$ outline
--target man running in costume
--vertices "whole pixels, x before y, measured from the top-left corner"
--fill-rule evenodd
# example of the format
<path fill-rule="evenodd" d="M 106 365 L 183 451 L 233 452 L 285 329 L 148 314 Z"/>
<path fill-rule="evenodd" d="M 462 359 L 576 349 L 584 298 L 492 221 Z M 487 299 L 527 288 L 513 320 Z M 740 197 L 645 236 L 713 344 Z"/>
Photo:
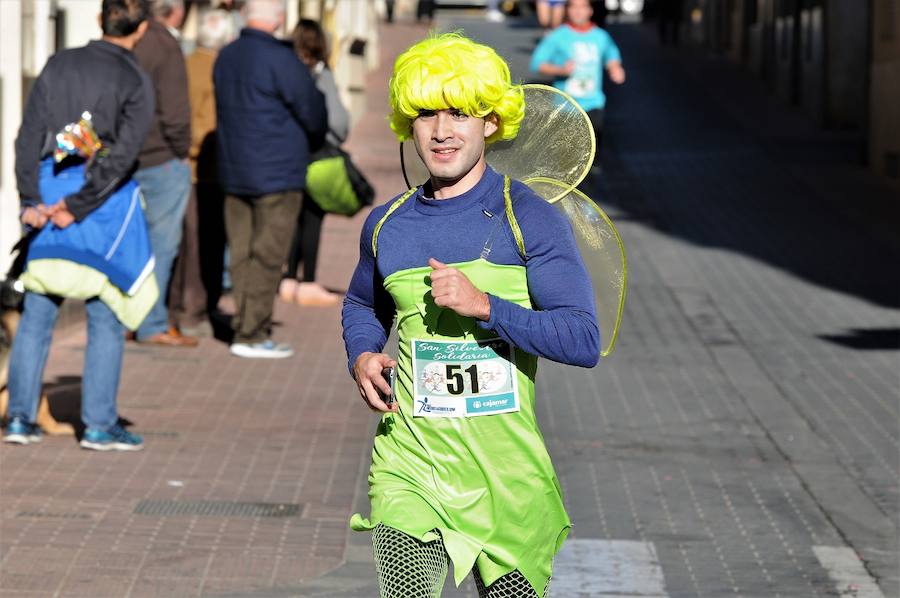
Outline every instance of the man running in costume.
<path fill-rule="evenodd" d="M 343 326 L 350 367 L 364 401 L 384 414 L 375 439 L 370 477 L 371 516 L 368 520 L 355 514 L 350 526 L 357 531 L 372 530 L 381 596 L 395 598 L 439 596 L 451 560 L 457 585 L 472 570 L 480 597 L 546 597 L 554 558 L 570 528 L 558 482 L 535 418 L 534 382 L 538 357 L 589 368 L 598 361 L 600 339 L 591 284 L 567 219 L 525 185 L 493 170 L 485 161 L 485 145 L 515 138 L 526 109 L 522 88 L 511 84 L 508 66 L 492 49 L 457 34 L 444 34 L 416 43 L 397 59 L 390 84 L 391 126 L 401 141 L 411 138 L 430 175 L 428 182 L 371 211 L 362 230 L 359 261 L 344 303 Z M 396 361 L 382 352 L 394 320 L 398 325 L 399 353 Z M 396 386 L 392 391 L 381 372 L 396 366 Z"/>

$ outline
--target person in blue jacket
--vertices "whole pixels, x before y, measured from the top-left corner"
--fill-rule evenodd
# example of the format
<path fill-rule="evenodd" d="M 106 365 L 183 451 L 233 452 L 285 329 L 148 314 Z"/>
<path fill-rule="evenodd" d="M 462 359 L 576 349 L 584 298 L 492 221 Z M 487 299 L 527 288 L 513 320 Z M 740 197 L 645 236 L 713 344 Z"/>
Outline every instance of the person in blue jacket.
<path fill-rule="evenodd" d="M 553 85 L 573 97 L 589 116 L 595 133 L 597 144 L 593 172 L 598 170 L 606 97 L 603 90 L 603 75 L 605 70 L 613 84 L 622 84 L 625 80 L 625 72 L 619 50 L 609 33 L 593 24 L 591 20 L 593 10 L 589 0 L 567 0 L 566 5 L 566 23 L 556 29 L 544 38 L 533 52 L 530 68 L 535 72 L 554 79 Z"/>
<path fill-rule="evenodd" d="M 274 342 L 269 338 L 274 301 L 300 209 L 310 152 L 322 145 L 327 128 L 327 115 L 324 98 L 306 67 L 289 44 L 272 36 L 283 24 L 284 8 L 281 0 L 248 0 L 244 8 L 247 25 L 236 40 L 221 51 L 214 67 L 220 181 L 225 192 L 225 221 L 230 253 L 230 272 L 236 309 L 232 324 L 234 335 L 230 353 L 244 358 L 286 358 L 294 353 L 288 345 Z"/>

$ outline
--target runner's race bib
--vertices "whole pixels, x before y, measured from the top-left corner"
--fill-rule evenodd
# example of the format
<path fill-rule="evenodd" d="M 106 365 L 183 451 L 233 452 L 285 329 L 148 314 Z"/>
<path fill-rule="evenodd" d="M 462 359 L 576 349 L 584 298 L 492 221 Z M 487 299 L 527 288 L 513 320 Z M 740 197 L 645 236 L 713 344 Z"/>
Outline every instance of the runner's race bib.
<path fill-rule="evenodd" d="M 596 78 L 589 75 L 583 76 L 574 75 L 565 81 L 565 92 L 575 98 L 584 98 L 595 94 L 597 89 Z"/>
<path fill-rule="evenodd" d="M 499 338 L 477 341 L 412 340 L 412 362 L 415 385 L 414 392 L 414 417 L 470 417 L 519 411 L 519 395 L 514 353 L 508 343 Z"/>
<path fill-rule="evenodd" d="M 601 73 L 600 55 L 596 45 L 589 42 L 574 42 L 572 49 L 572 59 L 575 64 L 575 69 L 564 84 L 564 91 L 573 97 L 579 99 L 596 95 L 600 87 L 602 74 Z"/>

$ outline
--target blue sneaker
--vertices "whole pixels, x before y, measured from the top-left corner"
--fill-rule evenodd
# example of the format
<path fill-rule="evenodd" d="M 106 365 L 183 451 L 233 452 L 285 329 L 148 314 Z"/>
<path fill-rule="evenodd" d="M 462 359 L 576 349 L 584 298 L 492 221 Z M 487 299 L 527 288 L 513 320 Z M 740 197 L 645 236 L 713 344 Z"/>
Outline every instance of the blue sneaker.
<path fill-rule="evenodd" d="M 103 431 L 91 428 L 86 429 L 84 436 L 81 441 L 80 446 L 85 449 L 101 451 L 137 451 L 143 449 L 143 439 L 138 435 L 129 432 L 119 425 L 115 425 L 107 431 Z"/>
<path fill-rule="evenodd" d="M 18 416 L 15 416 L 10 419 L 2 440 L 6 443 L 25 445 L 32 443 L 40 442 L 42 437 L 41 431 L 37 425 L 29 423 L 26 419 Z"/>

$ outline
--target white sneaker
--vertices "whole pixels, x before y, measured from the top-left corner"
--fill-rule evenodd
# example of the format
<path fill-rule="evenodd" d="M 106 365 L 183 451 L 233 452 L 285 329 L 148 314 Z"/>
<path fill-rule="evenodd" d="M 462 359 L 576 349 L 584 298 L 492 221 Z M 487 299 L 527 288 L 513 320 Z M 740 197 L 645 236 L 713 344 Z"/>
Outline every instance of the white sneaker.
<path fill-rule="evenodd" d="M 245 358 L 255 358 L 278 359 L 291 357 L 294 353 L 293 349 L 289 345 L 283 344 L 276 344 L 271 340 L 267 340 L 263 342 L 250 344 L 246 343 L 234 343 L 230 345 L 230 351 L 232 355 Z"/>
<path fill-rule="evenodd" d="M 485 19 L 489 22 L 499 23 L 505 21 L 505 15 L 499 10 L 487 10 Z"/>

